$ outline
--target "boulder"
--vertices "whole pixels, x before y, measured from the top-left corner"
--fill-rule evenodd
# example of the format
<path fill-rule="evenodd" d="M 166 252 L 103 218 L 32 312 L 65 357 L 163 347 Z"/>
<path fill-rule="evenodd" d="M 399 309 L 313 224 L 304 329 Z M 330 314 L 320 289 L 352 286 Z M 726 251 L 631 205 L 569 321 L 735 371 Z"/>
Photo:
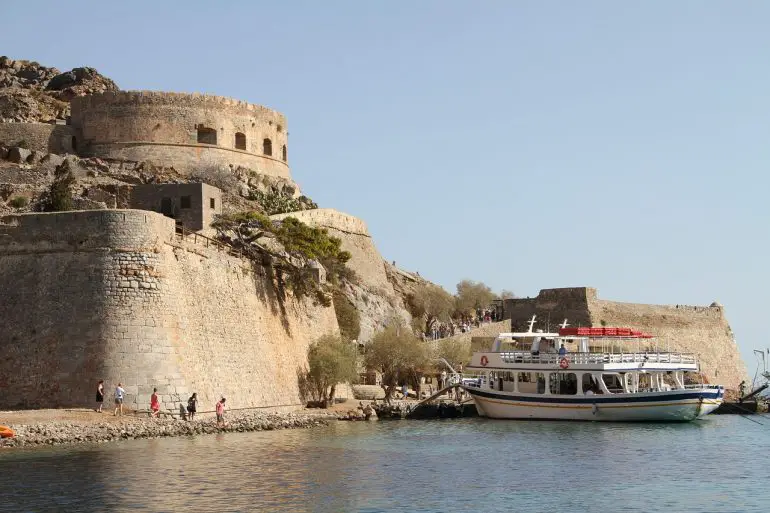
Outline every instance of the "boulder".
<path fill-rule="evenodd" d="M 19 164 L 26 163 L 31 154 L 31 151 L 23 148 L 17 147 L 13 147 L 9 150 L 7 159 L 12 162 Z"/>
<path fill-rule="evenodd" d="M 56 154 L 49 153 L 49 154 L 44 155 L 40 162 L 42 164 L 48 164 L 53 166 L 57 166 L 64 162 L 64 157 Z"/>

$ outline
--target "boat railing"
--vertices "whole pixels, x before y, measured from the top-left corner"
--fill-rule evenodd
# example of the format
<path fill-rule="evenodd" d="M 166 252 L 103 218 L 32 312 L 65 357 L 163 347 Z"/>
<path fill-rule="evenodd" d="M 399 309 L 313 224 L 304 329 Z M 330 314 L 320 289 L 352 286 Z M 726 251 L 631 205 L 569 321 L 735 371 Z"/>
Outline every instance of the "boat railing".
<path fill-rule="evenodd" d="M 546 353 L 534 354 L 527 351 L 499 352 L 502 362 L 509 363 L 557 364 L 565 357 L 570 364 L 599 364 L 636 363 L 661 363 L 684 364 L 696 364 L 696 358 L 694 354 L 688 353 L 664 353 L 654 352 L 632 353 L 605 353 L 583 352 L 573 352 L 562 355 L 555 353 Z"/>

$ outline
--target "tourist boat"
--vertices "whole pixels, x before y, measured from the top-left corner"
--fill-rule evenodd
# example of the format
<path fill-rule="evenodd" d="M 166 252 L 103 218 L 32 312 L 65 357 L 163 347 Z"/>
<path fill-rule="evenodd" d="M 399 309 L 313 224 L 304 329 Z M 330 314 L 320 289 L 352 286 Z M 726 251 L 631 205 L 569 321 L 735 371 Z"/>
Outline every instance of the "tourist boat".
<path fill-rule="evenodd" d="M 526 333 L 502 333 L 494 340 L 491 350 L 475 353 L 466 371 L 478 374 L 475 382 L 463 382 L 462 387 L 473 398 L 480 416 L 498 419 L 538 419 L 604 421 L 689 421 L 700 418 L 715 410 L 723 402 L 724 388 L 718 385 L 698 384 L 685 384 L 685 373 L 698 373 L 698 362 L 694 354 L 658 351 L 651 335 L 627 328 L 568 328 L 566 320 L 557 333 L 532 332 L 535 321 L 534 315 Z"/>

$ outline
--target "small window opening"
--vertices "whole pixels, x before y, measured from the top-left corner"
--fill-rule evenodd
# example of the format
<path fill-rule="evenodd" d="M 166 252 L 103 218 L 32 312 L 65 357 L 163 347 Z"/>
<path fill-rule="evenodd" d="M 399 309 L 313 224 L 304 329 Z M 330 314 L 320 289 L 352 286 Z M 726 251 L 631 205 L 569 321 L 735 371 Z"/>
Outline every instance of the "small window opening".
<path fill-rule="evenodd" d="M 210 207 L 211 209 L 215 209 L 215 207 L 216 203 L 215 198 L 210 198 Z"/>
<path fill-rule="evenodd" d="M 71 139 L 71 145 L 73 152 L 76 152 L 77 150 L 77 140 L 76 136 L 72 136 Z"/>
<path fill-rule="evenodd" d="M 283 128 L 282 125 L 278 124 L 277 126 L 277 130 L 279 133 L 282 132 Z"/>
<path fill-rule="evenodd" d="M 199 126 L 197 129 L 197 142 L 203 144 L 217 145 L 217 131 L 211 128 L 207 128 L 203 126 Z"/>
<path fill-rule="evenodd" d="M 271 156 L 272 156 L 272 143 L 270 139 L 266 137 L 263 141 L 263 151 L 264 155 Z"/>
<path fill-rule="evenodd" d="M 283 161 L 287 161 L 287 146 L 284 144 L 282 147 L 282 159 Z"/>
<path fill-rule="evenodd" d="M 235 135 L 235 148 L 238 149 L 242 150 L 246 150 L 246 136 L 244 133 L 238 132 Z"/>
<path fill-rule="evenodd" d="M 180 199 L 180 208 L 183 209 L 190 209 L 191 207 L 191 196 L 187 195 L 189 196 L 182 196 Z"/>

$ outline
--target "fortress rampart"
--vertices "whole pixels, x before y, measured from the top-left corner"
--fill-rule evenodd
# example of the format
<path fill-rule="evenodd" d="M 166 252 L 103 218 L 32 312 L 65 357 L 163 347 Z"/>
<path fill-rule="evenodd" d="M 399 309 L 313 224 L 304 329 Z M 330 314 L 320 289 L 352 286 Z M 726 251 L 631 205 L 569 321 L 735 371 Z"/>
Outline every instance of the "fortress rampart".
<path fill-rule="evenodd" d="M 185 172 L 212 165 L 240 165 L 266 175 L 289 178 L 286 118 L 278 112 L 265 107 L 218 96 L 147 91 L 112 91 L 73 99 L 71 121 L 73 127 L 79 134 L 76 140 L 77 152 L 81 155 L 149 162 Z"/>
<path fill-rule="evenodd" d="M 595 288 L 576 287 L 574 288 L 544 289 L 534 298 L 506 300 L 504 306 L 504 319 L 510 319 L 514 330 L 526 330 L 528 321 L 534 315 L 538 315 L 535 329 L 554 330 L 566 318 L 571 326 L 616 326 L 631 327 L 652 333 L 656 338 L 659 350 L 690 352 L 698 356 L 702 372 L 711 383 L 719 383 L 736 390 L 741 380 L 747 379 L 747 373 L 722 307 L 714 302 L 711 306 L 653 305 L 618 302 L 599 299 Z"/>
<path fill-rule="evenodd" d="M 65 125 L 42 123 L 0 123 L 0 145 L 11 146 L 17 145 L 22 141 L 27 141 L 28 149 L 44 153 L 75 153 L 72 144 L 76 131 L 70 125 Z"/>
<path fill-rule="evenodd" d="M 96 381 L 105 379 L 108 392 L 120 381 L 125 386 L 128 406 L 146 408 L 153 388 L 158 388 L 164 408 L 174 409 L 194 391 L 199 393 L 202 409 L 209 409 L 223 395 L 232 407 L 294 408 L 300 406 L 297 371 L 306 365 L 307 349 L 314 335 L 338 331 L 334 310 L 288 297 L 280 298 L 267 271 L 220 251 L 176 239 L 173 220 L 156 213 L 134 210 L 110 210 L 0 216 L 0 287 L 4 292 L 0 307 L 2 359 L 0 363 L 0 408 L 81 406 L 92 402 Z"/>

